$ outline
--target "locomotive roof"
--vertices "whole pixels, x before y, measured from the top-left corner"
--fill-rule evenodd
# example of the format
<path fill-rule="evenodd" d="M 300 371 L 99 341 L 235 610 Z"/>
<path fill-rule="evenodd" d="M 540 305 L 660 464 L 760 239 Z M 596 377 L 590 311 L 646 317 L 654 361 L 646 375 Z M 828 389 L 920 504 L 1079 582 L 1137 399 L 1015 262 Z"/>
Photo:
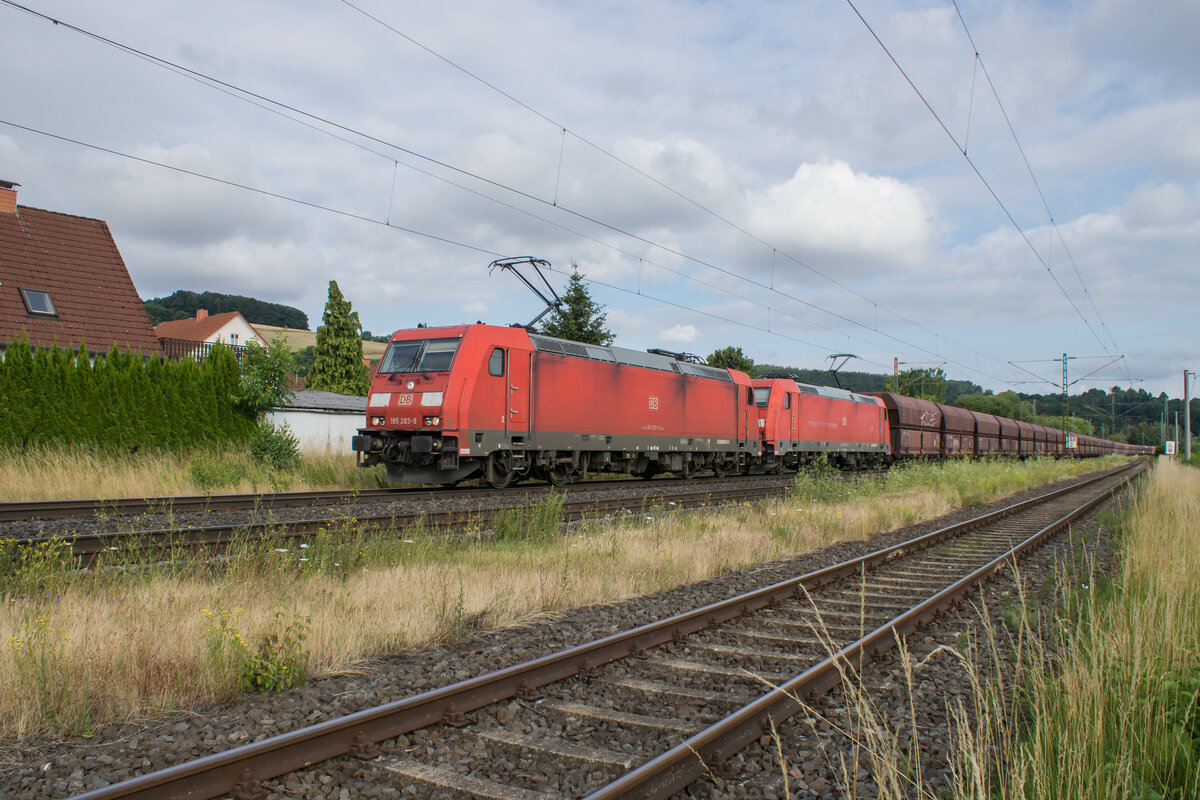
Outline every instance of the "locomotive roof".
<path fill-rule="evenodd" d="M 530 339 L 537 351 L 564 355 L 598 361 L 639 367 L 692 376 L 732 382 L 732 378 L 727 370 L 694 363 L 658 354 L 613 346 L 601 346 L 586 344 L 530 333 Z"/>
<path fill-rule="evenodd" d="M 845 390 L 806 384 L 795 381 L 802 394 L 807 394 L 871 405 L 876 405 L 875 399 L 870 396 L 855 393 Z"/>

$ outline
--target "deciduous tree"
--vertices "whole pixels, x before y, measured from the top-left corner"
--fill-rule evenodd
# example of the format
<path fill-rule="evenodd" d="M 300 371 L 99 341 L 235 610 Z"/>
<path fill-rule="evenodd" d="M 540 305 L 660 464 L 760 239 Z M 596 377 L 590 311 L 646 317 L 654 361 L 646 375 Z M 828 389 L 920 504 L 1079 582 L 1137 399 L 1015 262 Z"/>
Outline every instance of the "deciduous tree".
<path fill-rule="evenodd" d="M 715 351 L 707 357 L 706 362 L 709 366 L 721 368 L 738 370 L 753 375 L 754 361 L 743 353 L 740 347 L 729 346 Z"/>

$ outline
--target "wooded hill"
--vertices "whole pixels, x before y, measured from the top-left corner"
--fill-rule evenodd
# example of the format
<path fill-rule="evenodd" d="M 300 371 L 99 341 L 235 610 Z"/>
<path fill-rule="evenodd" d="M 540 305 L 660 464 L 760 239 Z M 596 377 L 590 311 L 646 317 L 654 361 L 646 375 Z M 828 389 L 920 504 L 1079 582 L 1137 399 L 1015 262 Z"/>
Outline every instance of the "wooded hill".
<path fill-rule="evenodd" d="M 178 290 L 167 297 L 154 298 L 144 301 L 144 307 L 153 325 L 168 321 L 192 318 L 198 309 L 206 309 L 210 315 L 238 311 L 252 324 L 263 324 L 302 330 L 308 330 L 308 316 L 298 309 L 287 305 L 272 303 L 248 297 L 211 292 L 198 293 L 182 290 Z"/>

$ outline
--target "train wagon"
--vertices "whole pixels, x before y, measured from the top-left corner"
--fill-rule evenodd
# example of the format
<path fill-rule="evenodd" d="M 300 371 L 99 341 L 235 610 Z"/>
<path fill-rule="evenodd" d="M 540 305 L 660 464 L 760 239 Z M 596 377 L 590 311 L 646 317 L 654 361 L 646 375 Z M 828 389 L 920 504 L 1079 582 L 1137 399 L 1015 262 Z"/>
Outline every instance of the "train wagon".
<path fill-rule="evenodd" d="M 941 456 L 941 427 L 942 413 L 938 406 L 930 401 L 885 392 L 872 394 L 882 401 L 887 411 L 887 422 L 890 434 L 892 454 L 894 458 L 937 458 Z"/>
<path fill-rule="evenodd" d="M 972 413 L 968 410 L 939 403 L 937 406 L 942 416 L 941 439 L 941 454 L 943 458 L 972 457 L 975 452 L 976 422 Z"/>
<path fill-rule="evenodd" d="M 788 378 L 765 378 L 752 381 L 759 418 L 759 429 L 763 439 L 763 464 L 766 469 L 794 468 L 825 453 L 833 463 L 845 466 L 859 466 L 888 463 L 891 455 L 884 405 L 875 397 L 843 390 L 804 384 Z"/>
<path fill-rule="evenodd" d="M 385 463 L 389 482 L 451 483 L 477 475 L 498 488 L 527 476 L 543 477 L 558 485 L 590 471 L 625 472 L 647 478 L 666 470 L 687 476 L 700 469 L 720 474 L 741 468 L 761 453 L 752 386 L 744 372 L 714 368 L 665 355 L 613 347 L 592 346 L 528 333 L 525 329 L 477 324 L 402 330 L 394 334 L 370 389 L 365 426 L 351 442 L 362 466 Z"/>
<path fill-rule="evenodd" d="M 995 415 L 972 411 L 971 414 L 975 421 L 976 435 L 975 453 L 977 457 L 1000 455 L 1000 435 L 1001 425 L 999 419 Z"/>
<path fill-rule="evenodd" d="M 1000 451 L 1001 455 L 1010 456 L 1019 456 L 1020 448 L 1019 430 L 1017 422 L 1005 417 L 997 417 L 1000 424 Z"/>

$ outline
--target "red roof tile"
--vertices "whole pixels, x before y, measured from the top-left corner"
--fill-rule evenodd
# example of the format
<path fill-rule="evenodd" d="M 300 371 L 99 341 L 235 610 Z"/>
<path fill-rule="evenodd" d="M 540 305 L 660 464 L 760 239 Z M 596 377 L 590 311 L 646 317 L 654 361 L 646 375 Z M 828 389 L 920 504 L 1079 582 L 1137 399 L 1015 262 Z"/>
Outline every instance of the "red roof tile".
<path fill-rule="evenodd" d="M 90 351 L 106 351 L 114 345 L 149 354 L 161 351 L 142 303 L 105 221 L 19 206 L 16 213 L 0 213 L 0 341 L 11 340 L 23 333 L 33 345 L 57 344 L 77 348 L 82 337 Z M 29 315 L 18 289 L 23 288 L 48 292 L 58 316 Z"/>
<path fill-rule="evenodd" d="M 166 338 L 202 342 L 234 318 L 241 316 L 239 311 L 233 311 L 214 315 L 210 315 L 198 320 L 194 318 L 164 322 L 154 327 L 155 335 L 159 338 Z"/>

